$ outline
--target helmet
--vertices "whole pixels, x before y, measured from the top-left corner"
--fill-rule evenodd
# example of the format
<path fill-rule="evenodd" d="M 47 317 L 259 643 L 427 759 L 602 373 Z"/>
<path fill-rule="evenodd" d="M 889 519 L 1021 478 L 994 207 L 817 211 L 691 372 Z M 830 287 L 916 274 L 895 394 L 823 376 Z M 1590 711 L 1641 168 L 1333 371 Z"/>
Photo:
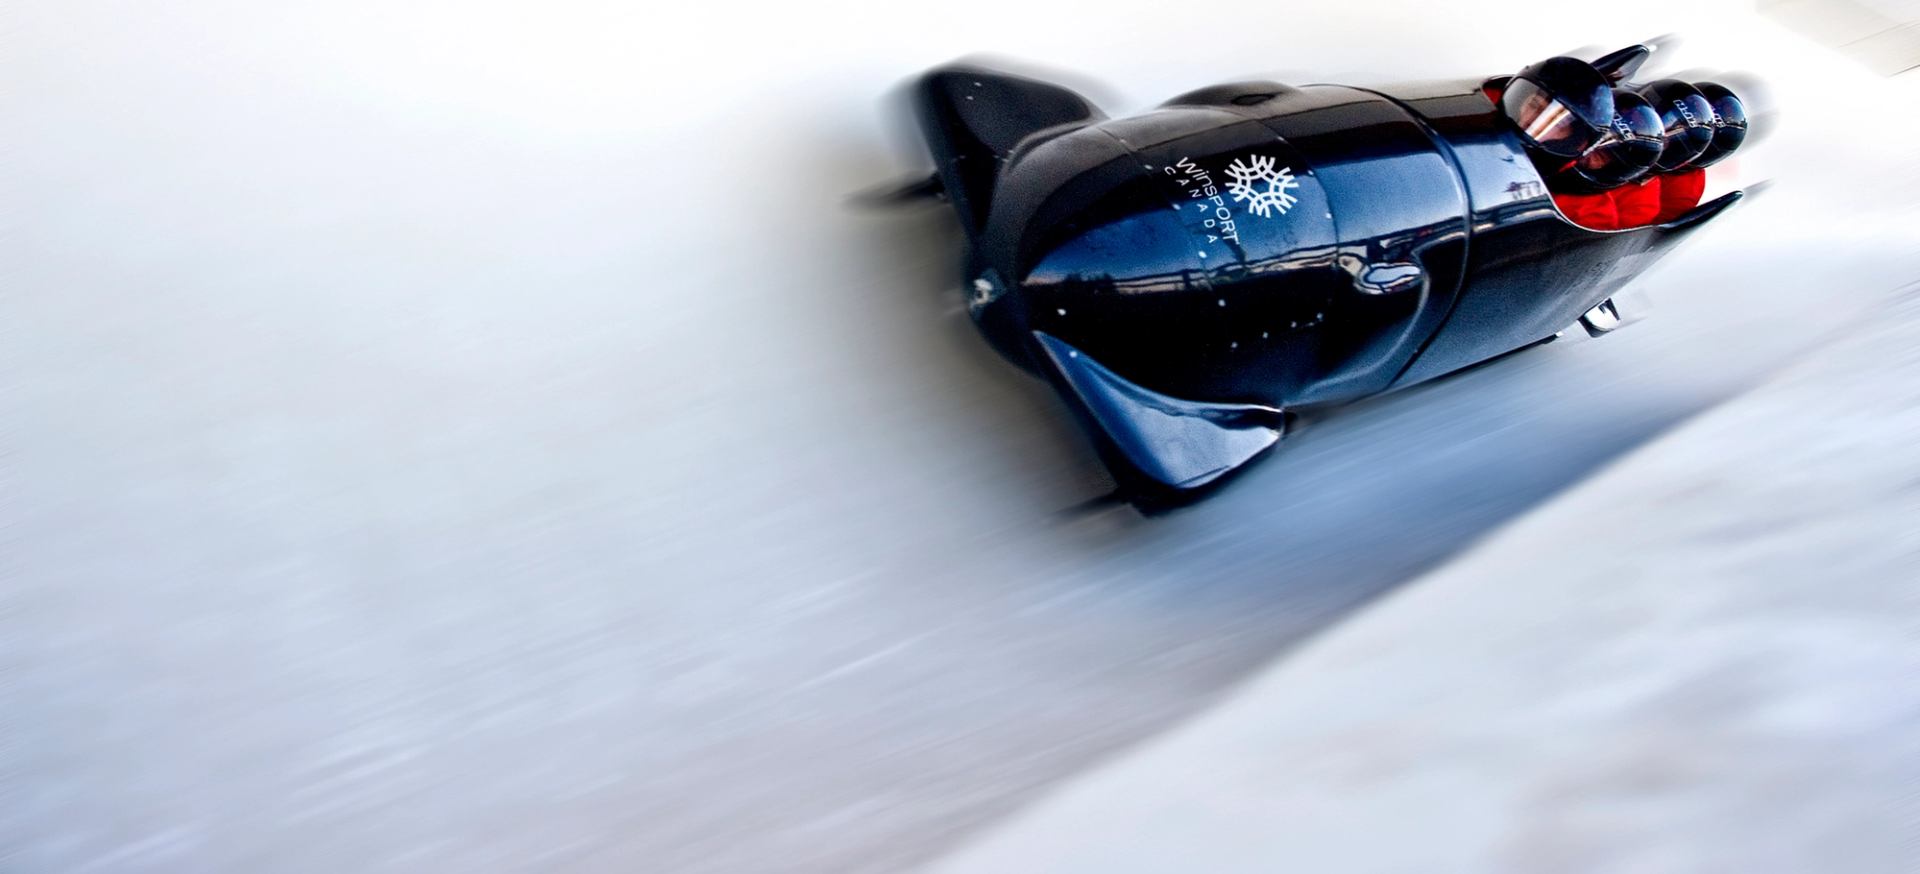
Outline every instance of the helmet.
<path fill-rule="evenodd" d="M 1693 168 L 1695 163 L 1712 144 L 1715 135 L 1713 106 L 1698 88 L 1683 81 L 1663 78 L 1647 84 L 1637 89 L 1659 115 L 1664 129 L 1665 145 L 1655 165 L 1656 172 L 1669 173 Z"/>
<path fill-rule="evenodd" d="M 1615 111 L 1607 132 L 1599 142 L 1559 173 L 1553 181 L 1555 189 L 1595 191 L 1611 189 L 1639 178 L 1651 170 L 1662 153 L 1665 144 L 1663 127 L 1659 116 L 1646 100 L 1632 91 L 1617 88 L 1613 94 Z"/>
<path fill-rule="evenodd" d="M 1613 95 L 1608 80 L 1588 62 L 1562 55 L 1523 68 L 1506 86 L 1500 100 L 1502 111 L 1515 125 L 1529 148 L 1555 157 L 1572 158 L 1586 151 L 1602 138 L 1614 114 Z"/>
<path fill-rule="evenodd" d="M 1705 167 L 1719 161 L 1737 149 L 1747 136 L 1749 124 L 1744 105 L 1740 98 L 1723 85 L 1711 82 L 1700 82 L 1696 87 L 1707 100 L 1713 110 L 1713 135 L 1710 145 L 1692 165 L 1696 167 Z"/>

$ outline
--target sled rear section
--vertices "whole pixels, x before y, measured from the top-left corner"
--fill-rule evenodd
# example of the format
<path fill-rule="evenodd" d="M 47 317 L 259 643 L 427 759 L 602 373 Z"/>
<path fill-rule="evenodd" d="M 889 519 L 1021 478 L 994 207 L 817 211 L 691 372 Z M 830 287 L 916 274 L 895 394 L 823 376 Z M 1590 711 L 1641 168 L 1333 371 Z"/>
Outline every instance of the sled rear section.
<path fill-rule="evenodd" d="M 1457 166 L 1471 206 L 1467 268 L 1461 293 L 1444 323 L 1395 382 L 1394 389 L 1417 384 L 1516 350 L 1566 329 L 1593 308 L 1607 301 L 1682 239 L 1741 199 L 1742 192 L 1731 192 L 1663 224 L 1609 231 L 1587 229 L 1565 218 L 1477 80 L 1397 86 L 1383 90 L 1423 120 Z"/>

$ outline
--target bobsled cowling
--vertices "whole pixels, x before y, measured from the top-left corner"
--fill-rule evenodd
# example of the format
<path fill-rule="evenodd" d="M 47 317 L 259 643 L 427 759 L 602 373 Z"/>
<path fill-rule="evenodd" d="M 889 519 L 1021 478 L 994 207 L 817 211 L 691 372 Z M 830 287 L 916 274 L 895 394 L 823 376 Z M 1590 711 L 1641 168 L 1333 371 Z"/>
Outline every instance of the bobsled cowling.
<path fill-rule="evenodd" d="M 1601 304 L 1687 234 L 1740 198 L 1736 191 L 1661 225 L 1616 230 L 1584 229 L 1561 215 L 1517 135 L 1488 95 L 1486 78 L 1379 88 L 1246 82 L 1193 91 L 1139 116 L 1110 119 L 1084 98 L 1056 85 L 974 67 L 933 70 L 917 83 L 914 98 L 938 178 L 969 236 L 970 311 L 989 340 L 1013 361 L 1051 380 L 1086 423 L 1124 489 L 1160 499 L 1199 493 L 1277 443 L 1293 411 L 1343 403 L 1439 377 L 1550 337 Z"/>

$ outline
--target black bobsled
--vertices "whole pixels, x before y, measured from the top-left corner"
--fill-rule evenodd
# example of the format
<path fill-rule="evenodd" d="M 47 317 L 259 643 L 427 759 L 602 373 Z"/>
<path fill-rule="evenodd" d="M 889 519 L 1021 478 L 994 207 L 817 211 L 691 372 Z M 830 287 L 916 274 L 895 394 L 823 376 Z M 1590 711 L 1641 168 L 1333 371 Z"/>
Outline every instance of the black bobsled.
<path fill-rule="evenodd" d="M 1246 82 L 1195 90 L 1142 115 L 1112 120 L 1081 96 L 1055 85 L 967 65 L 932 70 L 917 82 L 913 96 L 942 191 L 958 213 L 972 247 L 966 277 L 975 322 L 1002 354 L 1049 379 L 1082 416 L 1126 493 L 1158 502 L 1188 500 L 1279 442 L 1294 411 L 1342 403 L 1426 381 L 1541 341 L 1582 320 L 1597 333 L 1618 322 L 1612 295 L 1683 237 L 1740 199 L 1736 191 L 1659 224 L 1616 230 L 1582 228 L 1557 209 L 1535 154 L 1492 95 L 1507 76 L 1379 88 Z"/>

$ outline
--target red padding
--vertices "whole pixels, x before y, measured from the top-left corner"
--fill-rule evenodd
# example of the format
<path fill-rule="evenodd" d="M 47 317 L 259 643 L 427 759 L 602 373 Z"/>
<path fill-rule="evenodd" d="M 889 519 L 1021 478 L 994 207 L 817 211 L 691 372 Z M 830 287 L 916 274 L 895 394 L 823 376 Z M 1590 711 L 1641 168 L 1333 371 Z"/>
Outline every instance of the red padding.
<path fill-rule="evenodd" d="M 1663 176 L 1650 176 L 1641 181 L 1624 185 L 1607 192 L 1615 203 L 1619 228 L 1644 226 L 1655 222 L 1662 208 Z"/>
<path fill-rule="evenodd" d="M 1660 183 L 1660 207 L 1655 222 L 1662 223 L 1673 220 L 1698 205 L 1705 187 L 1705 172 L 1702 168 L 1665 176 Z"/>
<path fill-rule="evenodd" d="M 1617 210 L 1613 201 L 1607 193 L 1583 194 L 1554 193 L 1552 197 L 1557 207 L 1567 218 L 1584 227 L 1595 229 L 1608 230 L 1619 227 Z"/>

